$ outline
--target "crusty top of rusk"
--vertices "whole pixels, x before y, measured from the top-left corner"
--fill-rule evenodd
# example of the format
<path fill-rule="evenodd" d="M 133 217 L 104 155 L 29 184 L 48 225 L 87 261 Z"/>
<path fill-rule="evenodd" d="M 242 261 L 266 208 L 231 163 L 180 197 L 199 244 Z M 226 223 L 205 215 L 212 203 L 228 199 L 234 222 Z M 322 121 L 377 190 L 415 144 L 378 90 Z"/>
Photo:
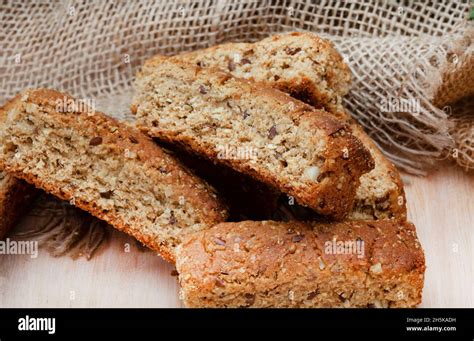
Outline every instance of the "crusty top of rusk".
<path fill-rule="evenodd" d="M 341 118 L 347 119 L 351 118 L 341 108 L 340 99 L 349 92 L 351 84 L 351 72 L 340 54 L 331 42 L 311 32 L 293 32 L 275 35 L 253 43 L 225 43 L 208 48 L 184 53 L 171 57 L 175 60 L 180 60 L 206 67 L 218 67 L 237 76 L 255 81 L 271 83 L 271 86 L 288 93 L 297 98 L 317 107 L 322 106 L 335 112 Z M 156 56 L 146 61 L 144 68 L 152 67 L 161 62 L 161 56 Z"/>
<path fill-rule="evenodd" d="M 194 175 L 176 160 L 166 153 L 149 138 L 135 129 L 100 112 L 94 112 L 91 108 L 82 112 L 74 111 L 68 111 L 68 115 L 61 114 L 58 109 L 58 103 L 62 104 L 66 101 L 74 101 L 73 96 L 49 89 L 33 89 L 24 91 L 6 104 L 0 111 L 0 123 L 6 120 L 10 111 L 20 106 L 24 106 L 28 111 L 28 106 L 36 105 L 35 110 L 47 110 L 50 115 L 54 116 L 68 125 L 80 127 L 77 122 L 79 117 L 83 125 L 92 125 L 97 131 L 98 136 L 102 137 L 104 145 L 110 146 L 110 153 L 123 155 L 126 150 L 137 155 L 137 158 L 143 162 L 143 166 L 158 170 L 156 173 L 160 178 L 161 183 L 172 185 L 174 190 L 173 197 L 184 197 L 195 209 L 195 214 L 199 216 L 202 222 L 210 226 L 222 221 L 227 217 L 227 211 L 217 198 L 214 189 Z M 66 193 L 60 188 L 48 185 L 35 177 L 31 177 L 19 170 L 11 168 L 6 160 L 0 160 L 0 166 L 31 183 L 52 193 L 65 200 L 73 199 L 72 193 Z M 83 202 L 75 199 L 75 205 L 87 211 L 100 218 L 106 220 L 115 227 L 130 233 L 130 226 L 120 218 L 105 213 L 93 203 Z M 173 258 L 169 250 L 160 249 L 160 245 L 154 245 L 156 250 L 169 260 Z M 134 237 L 149 245 L 155 242 L 135 233 Z M 81 104 L 80 109 L 84 108 Z"/>
<path fill-rule="evenodd" d="M 425 268 L 425 257 L 412 223 L 387 220 L 378 221 L 350 221 L 335 223 L 298 222 L 252 221 L 219 224 L 210 229 L 188 235 L 177 249 L 177 266 L 183 286 L 192 287 L 194 291 L 210 292 L 219 283 L 213 280 L 224 274 L 223 278 L 230 283 L 238 283 L 252 287 L 254 291 L 262 292 L 281 283 L 290 283 L 298 276 L 312 276 L 324 278 L 334 272 L 339 272 L 343 274 L 360 272 L 376 278 L 391 279 L 398 278 L 407 274 L 415 274 L 405 279 L 411 281 L 410 285 L 420 289 L 420 302 Z M 341 255 L 327 250 L 327 242 L 339 242 L 360 240 L 364 242 L 363 254 L 355 252 Z M 256 278 L 263 278 L 259 282 Z"/>

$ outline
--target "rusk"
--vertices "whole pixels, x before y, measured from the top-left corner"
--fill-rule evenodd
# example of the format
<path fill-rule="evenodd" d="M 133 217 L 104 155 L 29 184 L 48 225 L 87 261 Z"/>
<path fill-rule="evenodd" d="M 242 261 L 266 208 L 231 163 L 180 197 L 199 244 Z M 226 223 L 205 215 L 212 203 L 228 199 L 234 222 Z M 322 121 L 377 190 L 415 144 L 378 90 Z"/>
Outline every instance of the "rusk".
<path fill-rule="evenodd" d="M 156 251 L 169 261 L 173 261 L 175 247 L 186 233 L 209 227 L 226 219 L 226 210 L 221 204 L 212 188 L 191 173 L 148 138 L 136 130 L 105 115 L 82 105 L 71 97 L 52 89 L 27 90 L 5 105 L 0 114 L 0 166 L 8 172 L 62 199 L 67 200 L 118 229 L 126 232 Z"/>
<path fill-rule="evenodd" d="M 178 248 L 176 264 L 184 302 L 187 307 L 396 307 L 414 307 L 421 303 L 425 266 L 423 251 L 417 239 L 415 228 L 411 223 L 388 220 L 372 221 L 350 221 L 338 223 L 314 223 L 265 221 L 261 222 L 249 221 L 219 224 L 208 230 L 189 235 Z"/>
<path fill-rule="evenodd" d="M 167 142 L 177 143 L 208 158 L 227 165 L 240 172 L 245 173 L 294 197 L 300 204 L 310 207 L 319 213 L 341 219 L 349 212 L 353 204 L 360 176 L 373 168 L 373 161 L 369 153 L 357 138 L 353 136 L 348 125 L 275 89 L 234 77 L 217 69 L 202 68 L 186 63 L 165 59 L 149 72 L 145 70 L 137 76 L 136 93 L 131 109 L 136 115 L 136 125 L 147 134 Z M 235 155 L 221 155 L 222 150 L 234 151 Z M 240 156 L 238 151 L 250 151 L 248 155 Z"/>
<path fill-rule="evenodd" d="M 255 43 L 228 43 L 215 46 L 206 49 L 189 52 L 173 57 L 177 60 L 188 62 L 201 67 L 217 67 L 238 77 L 260 82 L 290 94 L 296 98 L 321 108 L 325 108 L 338 113 L 339 118 L 350 118 L 342 109 L 342 97 L 348 93 L 351 83 L 351 72 L 341 56 L 330 41 L 321 38 L 315 34 L 307 32 L 292 32 L 290 33 L 271 36 Z M 161 57 L 157 56 L 146 62 L 145 68 L 161 62 Z"/>
<path fill-rule="evenodd" d="M 351 126 L 353 133 L 363 144 L 370 152 L 375 164 L 374 169 L 367 173 L 362 175 L 360 179 L 360 184 L 357 190 L 355 202 L 353 208 L 347 217 L 350 219 L 358 220 L 365 219 L 389 219 L 406 220 L 407 213 L 405 193 L 403 183 L 399 172 L 393 163 L 386 158 L 371 138 L 366 134 L 361 126 L 355 122 L 351 122 Z"/>
<path fill-rule="evenodd" d="M 254 43 L 228 43 L 171 57 L 172 60 L 188 62 L 204 67 L 217 67 L 236 76 L 263 83 L 268 86 L 287 92 L 292 96 L 318 108 L 323 108 L 335 116 L 348 122 L 351 126 L 353 133 L 370 152 L 375 162 L 375 166 L 373 170 L 361 176 L 354 206 L 347 218 L 352 219 L 380 219 L 393 218 L 406 220 L 406 207 L 404 190 L 400 175 L 396 168 L 385 156 L 357 122 L 355 122 L 342 106 L 342 97 L 350 90 L 351 72 L 332 43 L 312 33 L 293 32 L 286 34 L 276 35 Z M 161 56 L 156 56 L 146 61 L 143 73 L 151 73 L 165 58 Z"/>

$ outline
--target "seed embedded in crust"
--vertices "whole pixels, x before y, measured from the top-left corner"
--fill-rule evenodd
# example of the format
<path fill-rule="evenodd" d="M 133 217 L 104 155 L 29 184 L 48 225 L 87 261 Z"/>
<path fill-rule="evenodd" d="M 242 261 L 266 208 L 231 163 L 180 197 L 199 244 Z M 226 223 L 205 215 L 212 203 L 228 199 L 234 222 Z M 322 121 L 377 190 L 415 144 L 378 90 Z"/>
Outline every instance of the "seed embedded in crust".
<path fill-rule="evenodd" d="M 199 88 L 199 92 L 202 94 L 207 94 L 207 90 L 204 85 L 200 85 Z"/>
<path fill-rule="evenodd" d="M 317 291 L 310 292 L 307 296 L 307 300 L 311 300 L 315 298 L 319 293 L 319 290 L 315 290 Z"/>
<path fill-rule="evenodd" d="M 90 140 L 89 145 L 92 146 L 97 146 L 101 144 L 102 144 L 103 140 L 102 137 L 98 136 L 99 137 L 95 137 Z"/>
<path fill-rule="evenodd" d="M 216 277 L 215 280 L 215 285 L 218 287 L 225 287 L 225 282 L 221 279 L 218 277 Z"/>
<path fill-rule="evenodd" d="M 245 299 L 245 303 L 249 306 L 253 305 L 255 301 L 255 295 L 253 294 L 247 293 L 244 295 Z"/>
<path fill-rule="evenodd" d="M 108 190 L 110 191 L 100 192 L 100 195 L 102 198 L 109 199 L 112 197 L 113 193 L 113 191 L 112 190 Z"/>
<path fill-rule="evenodd" d="M 251 64 L 251 61 L 249 59 L 245 58 L 244 57 L 241 61 L 241 63 L 242 65 Z"/>
<path fill-rule="evenodd" d="M 289 55 L 294 55 L 302 50 L 300 49 L 302 48 L 295 48 L 287 47 L 286 49 L 285 47 L 285 52 Z"/>
<path fill-rule="evenodd" d="M 321 271 L 325 269 L 325 265 L 323 261 L 320 257 L 318 257 L 319 267 L 319 268 Z"/>
<path fill-rule="evenodd" d="M 305 177 L 313 181 L 317 181 L 319 174 L 320 176 L 320 171 L 319 167 L 315 166 L 312 166 L 312 167 L 307 168 L 304 173 Z"/>
<path fill-rule="evenodd" d="M 382 268 L 381 263 L 377 263 L 375 264 L 370 267 L 370 271 L 373 273 L 377 274 L 382 273 Z"/>
<path fill-rule="evenodd" d="M 220 246 L 225 246 L 226 244 L 227 243 L 223 240 L 219 238 L 215 238 L 214 241 L 214 243 Z"/>
<path fill-rule="evenodd" d="M 129 140 L 134 144 L 138 144 L 138 140 L 133 136 L 129 136 Z"/>
<path fill-rule="evenodd" d="M 170 224 L 171 225 L 175 225 L 178 221 L 174 215 L 174 213 L 172 210 L 170 213 L 170 217 L 168 221 Z"/>
<path fill-rule="evenodd" d="M 297 243 L 303 240 L 304 239 L 304 235 L 295 235 L 294 237 L 293 235 L 292 241 L 296 243 Z"/>
<path fill-rule="evenodd" d="M 270 129 L 269 132 L 268 137 L 271 141 L 278 133 L 277 132 L 276 126 L 274 124 Z"/>
<path fill-rule="evenodd" d="M 170 212 L 169 224 L 171 225 L 175 225 L 177 222 L 177 220 L 175 216 L 173 211 Z"/>

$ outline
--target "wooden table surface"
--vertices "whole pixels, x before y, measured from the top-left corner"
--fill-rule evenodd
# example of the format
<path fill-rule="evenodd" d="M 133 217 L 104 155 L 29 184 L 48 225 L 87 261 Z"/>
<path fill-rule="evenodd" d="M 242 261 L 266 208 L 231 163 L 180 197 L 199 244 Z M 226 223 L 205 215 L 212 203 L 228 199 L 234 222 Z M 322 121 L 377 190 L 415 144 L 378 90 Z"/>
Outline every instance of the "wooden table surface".
<path fill-rule="evenodd" d="M 102 247 L 97 255 L 90 261 L 83 259 L 73 260 L 67 257 L 53 258 L 45 251 L 40 249 L 39 258 L 33 259 L 28 256 L 0 256 L 0 307 L 182 307 L 178 294 L 179 290 L 176 278 L 171 275 L 173 267 L 163 261 L 151 251 L 145 251 L 129 237 L 117 231 L 112 231 L 107 247 Z M 419 237 L 426 254 L 427 268 L 422 307 L 474 307 L 474 175 L 468 175 L 454 166 L 447 165 L 435 173 L 425 178 L 404 175 L 410 220 L 414 222 L 417 227 Z"/>

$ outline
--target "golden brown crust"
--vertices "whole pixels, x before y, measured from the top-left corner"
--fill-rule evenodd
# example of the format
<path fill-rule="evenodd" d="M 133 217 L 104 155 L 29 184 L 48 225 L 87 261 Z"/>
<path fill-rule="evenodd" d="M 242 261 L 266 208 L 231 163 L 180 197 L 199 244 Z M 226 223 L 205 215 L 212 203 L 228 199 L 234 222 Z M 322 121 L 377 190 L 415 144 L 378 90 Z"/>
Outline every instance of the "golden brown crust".
<path fill-rule="evenodd" d="M 137 124 L 141 130 L 152 136 L 173 143 L 179 143 L 190 149 L 276 187 L 282 191 L 294 196 L 300 203 L 314 209 L 319 213 L 341 219 L 346 215 L 352 206 L 360 175 L 373 168 L 373 161 L 368 152 L 356 137 L 352 135 L 348 125 L 321 111 L 316 113 L 316 109 L 295 99 L 280 91 L 243 79 L 233 77 L 226 73 L 214 68 L 205 69 L 182 62 L 167 59 L 152 68 L 146 67 L 137 77 L 138 93 L 131 108 L 137 115 Z M 254 164 L 248 160 L 218 159 L 214 143 L 207 143 L 199 132 L 193 130 L 202 128 L 197 124 L 193 125 L 187 122 L 177 126 L 181 113 L 176 113 L 177 118 L 172 124 L 166 123 L 171 120 L 172 112 L 160 115 L 155 112 L 166 110 L 168 103 L 163 99 L 154 96 L 169 96 L 169 102 L 184 103 L 178 96 L 195 98 L 184 88 L 191 85 L 197 88 L 201 84 L 207 84 L 212 89 L 216 89 L 216 94 L 206 94 L 209 103 L 219 103 L 222 97 L 232 100 L 236 106 L 244 110 L 250 101 L 255 101 L 252 108 L 258 108 L 253 116 L 266 121 L 270 115 L 261 106 L 268 105 L 275 118 L 275 125 L 281 121 L 290 119 L 291 125 L 302 131 L 317 144 L 316 136 L 321 136 L 326 147 L 324 153 L 320 157 L 322 164 L 319 181 L 306 181 L 303 186 L 299 186 L 271 168 L 271 164 Z M 218 108 L 233 116 L 235 111 L 222 105 Z M 172 92 L 166 90 L 168 79 L 174 87 Z M 270 129 L 255 124 L 251 129 Z M 210 108 L 204 108 L 201 115 L 207 115 Z M 246 129 L 248 123 L 242 123 L 242 129 Z M 240 144 L 235 137 L 234 144 Z M 193 132 L 187 132 L 188 127 Z M 240 115 L 234 119 L 241 119 Z M 289 127 L 287 122 L 284 127 Z"/>
<path fill-rule="evenodd" d="M 353 221 L 337 223 L 267 222 L 246 221 L 237 223 L 221 223 L 208 230 L 188 236 L 177 251 L 177 268 L 186 306 L 194 307 L 358 307 L 369 306 L 412 307 L 421 303 L 425 266 L 423 251 L 417 239 L 414 226 L 408 222 L 381 221 Z"/>
<path fill-rule="evenodd" d="M 91 134 L 91 128 L 94 134 L 87 138 L 92 139 L 97 136 L 101 136 L 101 145 L 107 146 L 109 155 L 114 156 L 128 154 L 133 155 L 142 163 L 141 167 L 160 180 L 159 185 L 170 185 L 174 191 L 170 196 L 176 200 L 182 196 L 194 209 L 194 215 L 205 225 L 211 226 L 226 219 L 226 211 L 216 196 L 213 189 L 192 174 L 185 168 L 162 150 L 147 137 L 135 130 L 99 112 L 70 112 L 63 114 L 57 111 L 57 101 L 74 100 L 71 96 L 49 89 L 27 90 L 5 105 L 0 115 L 3 124 L 7 121 L 8 112 L 12 110 L 23 110 L 29 105 L 36 105 L 36 110 L 41 110 L 47 112 L 51 120 L 71 128 L 80 136 L 84 134 Z M 85 200 L 80 191 L 61 188 L 53 181 L 45 181 L 45 176 L 39 176 L 28 168 L 8 159 L 2 154 L 0 158 L 0 166 L 10 173 L 64 200 L 73 201 L 76 206 L 107 222 L 116 228 L 129 234 L 156 251 L 168 261 L 174 261 L 173 249 L 163 245 L 163 241 L 152 237 L 142 231 L 140 225 L 127 220 L 125 216 L 113 211 L 106 210 L 94 201 Z"/>

